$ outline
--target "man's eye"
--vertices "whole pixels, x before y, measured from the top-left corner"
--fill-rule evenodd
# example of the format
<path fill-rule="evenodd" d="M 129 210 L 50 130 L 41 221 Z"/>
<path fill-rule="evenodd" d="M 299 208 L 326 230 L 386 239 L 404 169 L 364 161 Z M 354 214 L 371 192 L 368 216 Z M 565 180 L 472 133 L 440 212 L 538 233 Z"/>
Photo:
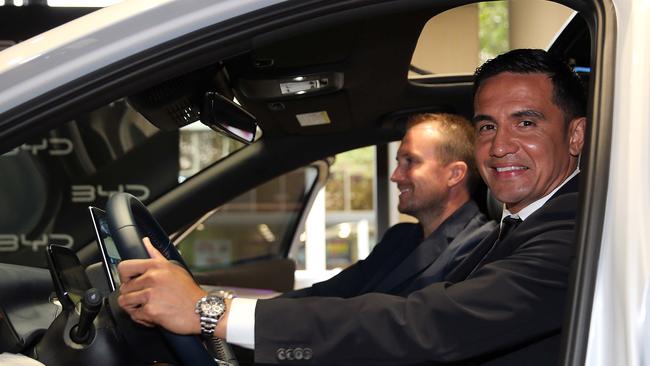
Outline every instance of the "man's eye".
<path fill-rule="evenodd" d="M 397 165 L 401 167 L 407 167 L 412 163 L 412 159 L 407 157 L 402 157 L 397 159 Z"/>
<path fill-rule="evenodd" d="M 482 133 L 490 131 L 496 129 L 496 126 L 492 124 L 485 124 L 479 126 L 478 131 L 480 133 Z"/>
<path fill-rule="evenodd" d="M 532 121 L 528 120 L 524 120 L 519 122 L 519 125 L 523 127 L 527 127 L 535 125 L 536 124 Z"/>

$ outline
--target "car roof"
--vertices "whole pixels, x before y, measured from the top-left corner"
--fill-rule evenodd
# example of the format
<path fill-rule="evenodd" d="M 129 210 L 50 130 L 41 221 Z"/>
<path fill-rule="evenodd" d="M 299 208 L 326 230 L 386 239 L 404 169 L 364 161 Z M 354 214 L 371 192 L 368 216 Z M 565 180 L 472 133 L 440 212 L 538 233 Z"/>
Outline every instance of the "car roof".
<path fill-rule="evenodd" d="M 0 53 L 0 114 L 9 110 L 37 96 L 39 92 L 51 90 L 127 57 L 180 36 L 193 32 L 207 26 L 278 3 L 284 0 L 253 0 L 249 1 L 229 0 L 216 1 L 208 0 L 185 1 L 181 0 L 148 0 L 144 1 L 128 1 L 101 9 L 27 40 L 7 49 Z"/>

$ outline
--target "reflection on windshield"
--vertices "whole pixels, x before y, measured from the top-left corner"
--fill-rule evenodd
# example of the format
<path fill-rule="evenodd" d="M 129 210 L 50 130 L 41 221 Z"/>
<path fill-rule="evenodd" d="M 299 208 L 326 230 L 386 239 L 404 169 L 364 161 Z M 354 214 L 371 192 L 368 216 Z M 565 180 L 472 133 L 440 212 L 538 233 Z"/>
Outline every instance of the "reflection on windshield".
<path fill-rule="evenodd" d="M 74 120 L 31 139 L 0 156 L 0 246 L 0 262 L 46 267 L 44 248 L 49 244 L 57 244 L 75 250 L 93 240 L 94 234 L 87 213 L 87 206 L 104 207 L 109 196 L 116 192 L 129 192 L 147 204 L 214 162 L 224 158 L 244 145 L 208 129 L 187 128 L 182 131 L 160 131 L 121 99 L 79 116 Z"/>
<path fill-rule="evenodd" d="M 244 144 L 237 141 L 222 134 L 217 133 L 205 125 L 199 122 L 196 122 L 181 128 L 180 133 L 180 154 L 179 159 L 180 169 L 178 178 L 180 183 L 204 169 L 208 166 L 226 157 L 245 146 Z"/>

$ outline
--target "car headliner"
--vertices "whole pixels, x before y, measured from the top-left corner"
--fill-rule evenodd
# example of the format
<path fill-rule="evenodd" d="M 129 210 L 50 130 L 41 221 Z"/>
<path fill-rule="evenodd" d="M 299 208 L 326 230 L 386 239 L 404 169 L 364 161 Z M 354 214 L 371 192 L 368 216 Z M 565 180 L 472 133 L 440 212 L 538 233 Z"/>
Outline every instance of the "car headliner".
<path fill-rule="evenodd" d="M 242 96 L 239 101 L 258 117 L 265 136 L 302 134 L 315 135 L 338 133 L 380 125 L 396 113 L 418 110 L 454 110 L 467 112 L 471 110 L 471 76 L 434 78 L 435 84 L 424 78 L 410 83 L 407 76 L 410 59 L 422 26 L 432 16 L 457 3 L 444 1 L 433 6 L 419 1 L 411 2 L 384 1 L 314 2 L 308 7 L 300 2 L 272 6 L 281 17 L 272 17 L 272 11 L 255 12 L 223 25 L 219 21 L 274 2 L 268 1 L 246 2 L 246 7 L 237 1 L 188 5 L 181 1 L 169 1 L 150 8 L 140 7 L 135 15 L 128 17 L 123 14 L 132 9 L 127 4 L 106 8 L 6 50 L 0 56 L 0 103 L 0 153 L 22 142 L 21 131 L 42 132 L 81 113 L 160 82 L 187 70 L 196 70 L 224 58 L 236 86 L 238 78 L 256 79 L 329 71 L 343 73 L 345 80 L 343 89 L 333 94 L 284 100 L 285 110 L 275 113 L 269 110 L 265 99 L 249 100 Z M 299 127 L 294 114 L 316 109 L 331 110 L 332 123 L 325 126 Z M 256 57 L 274 57 L 277 63 L 271 70 L 255 69 L 249 62 Z M 98 28 L 88 26 L 104 15 L 111 21 L 97 22 Z M 316 22 L 313 9 L 318 9 L 320 16 Z M 193 33 L 211 22 L 217 24 Z M 165 23 L 165 27 L 153 27 L 152 23 Z M 350 8 L 360 3 L 369 5 L 359 8 Z M 79 29 L 89 27 L 82 37 Z M 199 14 L 203 22 L 194 21 Z M 128 78 L 128 86 L 120 82 Z M 72 29 L 71 35 L 60 38 Z M 78 103 L 81 98 L 89 103 Z"/>

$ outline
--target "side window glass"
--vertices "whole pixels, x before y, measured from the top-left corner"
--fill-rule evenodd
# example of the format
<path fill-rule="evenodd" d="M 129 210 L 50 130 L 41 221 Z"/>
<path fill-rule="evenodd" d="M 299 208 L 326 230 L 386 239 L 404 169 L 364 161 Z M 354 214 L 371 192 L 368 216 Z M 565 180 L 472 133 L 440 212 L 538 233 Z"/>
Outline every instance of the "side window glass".
<path fill-rule="evenodd" d="M 284 257 L 292 240 L 308 197 L 317 181 L 318 169 L 313 166 L 307 166 L 278 177 L 238 197 L 214 211 L 191 229 L 178 243 L 178 247 L 191 270 L 196 271 L 203 271 L 227 267 L 252 260 Z"/>
<path fill-rule="evenodd" d="M 305 225 L 289 256 L 296 262 L 296 288 L 303 287 L 315 281 L 321 280 L 338 271 L 366 257 L 376 243 L 375 180 L 375 158 L 376 150 L 374 146 L 354 150 L 336 155 L 333 163 L 330 168 L 330 174 L 326 185 L 316 197 Z"/>

